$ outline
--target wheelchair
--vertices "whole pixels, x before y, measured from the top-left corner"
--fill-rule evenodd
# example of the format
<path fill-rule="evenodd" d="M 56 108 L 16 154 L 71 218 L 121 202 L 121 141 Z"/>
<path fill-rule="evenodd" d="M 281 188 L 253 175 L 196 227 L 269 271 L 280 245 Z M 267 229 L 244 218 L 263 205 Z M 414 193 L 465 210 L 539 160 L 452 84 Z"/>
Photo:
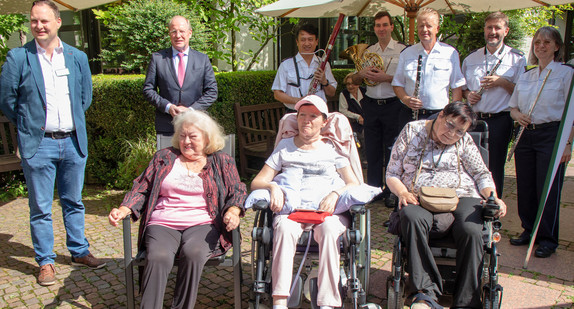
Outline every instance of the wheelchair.
<path fill-rule="evenodd" d="M 494 215 L 499 208 L 491 195 L 482 211 L 484 248 L 483 263 L 481 279 L 481 297 L 483 308 L 494 309 L 500 308 L 503 294 L 503 288 L 498 282 L 498 254 L 497 243 L 502 238 L 498 231 L 501 227 L 501 223 Z M 391 274 L 387 279 L 387 308 L 392 309 L 403 308 L 406 298 L 412 291 L 407 291 L 406 287 L 408 278 L 405 271 L 407 251 L 401 236 L 395 236 L 391 269 Z M 456 247 L 451 232 L 444 237 L 437 239 L 430 238 L 429 244 L 443 281 L 443 294 L 454 295 L 456 274 Z M 488 166 L 488 127 L 485 121 L 478 121 L 475 129 L 469 133 L 477 146 L 486 165 Z"/>
<path fill-rule="evenodd" d="M 372 308 L 366 302 L 366 295 L 368 290 L 371 254 L 370 235 L 370 210 L 363 205 L 352 205 L 347 214 L 350 218 L 350 225 L 340 239 L 341 267 L 340 265 L 341 279 L 339 284 L 341 296 L 344 303 L 346 298 L 350 298 L 352 308 Z M 254 309 L 260 308 L 260 304 L 264 303 L 271 298 L 271 275 L 273 231 L 272 227 L 273 213 L 268 207 L 268 202 L 260 201 L 254 205 L 255 215 L 252 233 L 252 246 L 251 259 L 253 284 L 251 301 Z M 312 308 L 318 308 L 316 301 L 316 278 L 312 278 L 308 273 L 312 267 L 312 259 L 306 258 L 299 262 L 305 266 L 307 273 L 293 279 L 301 281 L 296 286 L 296 291 L 291 295 L 288 307 L 293 308 L 300 307 L 302 300 L 303 281 L 308 280 L 310 297 Z M 312 242 L 308 252 L 318 253 L 317 243 L 312 239 L 311 231 L 305 231 L 298 242 L 296 256 L 304 254 L 310 237 Z"/>
<path fill-rule="evenodd" d="M 344 304 L 352 303 L 352 308 L 375 308 L 379 306 L 365 303 L 369 284 L 370 263 L 371 259 L 370 212 L 363 203 L 350 206 L 349 210 L 343 214 L 349 217 L 349 225 L 347 229 L 339 239 L 339 252 L 341 256 L 339 291 Z M 253 283 L 250 304 L 256 309 L 269 305 L 272 298 L 271 276 L 273 259 L 272 253 L 273 243 L 273 230 L 272 226 L 274 214 L 268 207 L 268 201 L 258 201 L 252 206 L 256 212 L 252 236 L 251 262 Z M 312 308 L 318 308 L 316 301 L 317 293 L 317 279 L 312 273 L 313 260 L 306 255 L 318 255 L 318 246 L 312 235 L 313 231 L 304 231 L 298 242 L 295 257 L 303 256 L 300 261 L 298 275 L 294 275 L 292 280 L 295 284 L 288 301 L 288 308 L 296 308 L 301 306 L 303 294 L 307 296 L 311 303 Z M 348 119 L 344 115 L 337 113 L 332 113 L 329 117 L 327 126 L 322 134 L 334 138 L 333 132 L 347 132 L 339 140 L 350 146 L 349 157 L 353 170 L 358 179 L 363 179 L 358 154 Z M 289 131 L 289 126 L 296 126 L 296 114 L 287 114 L 281 120 L 280 128 Z M 285 131 L 278 133 L 277 143 Z M 303 293 L 304 284 L 308 291 Z M 352 166 L 357 163 L 358 169 Z M 294 265 L 298 264 L 295 258 Z M 305 272 L 300 271 L 305 268 Z"/>

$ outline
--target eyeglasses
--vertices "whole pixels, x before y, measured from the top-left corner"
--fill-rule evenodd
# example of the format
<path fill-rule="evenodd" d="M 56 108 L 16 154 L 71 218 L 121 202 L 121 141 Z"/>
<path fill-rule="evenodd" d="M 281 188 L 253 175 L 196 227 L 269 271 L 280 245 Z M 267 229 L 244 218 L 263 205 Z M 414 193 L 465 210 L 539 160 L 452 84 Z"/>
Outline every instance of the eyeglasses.
<path fill-rule="evenodd" d="M 456 127 L 454 123 L 448 120 L 445 120 L 445 126 L 449 131 L 454 132 L 457 136 L 462 137 L 465 135 L 466 131 L 467 130 L 464 130 L 456 129 Z"/>

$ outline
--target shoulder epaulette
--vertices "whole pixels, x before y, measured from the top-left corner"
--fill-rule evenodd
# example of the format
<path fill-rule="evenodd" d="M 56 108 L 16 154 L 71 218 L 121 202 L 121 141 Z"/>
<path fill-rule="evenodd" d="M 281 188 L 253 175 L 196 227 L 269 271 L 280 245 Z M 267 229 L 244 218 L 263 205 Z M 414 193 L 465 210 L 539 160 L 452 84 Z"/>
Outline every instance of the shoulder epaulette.
<path fill-rule="evenodd" d="M 295 57 L 295 56 L 291 57 L 287 57 L 281 60 L 281 63 L 285 61 L 289 60 Z"/>
<path fill-rule="evenodd" d="M 406 46 L 401 52 L 401 53 L 408 49 L 409 48 L 415 45 L 406 45 Z"/>
<path fill-rule="evenodd" d="M 517 54 L 521 56 L 524 56 L 524 52 L 515 48 L 513 48 L 509 51 L 516 54 Z"/>
<path fill-rule="evenodd" d="M 478 48 L 476 49 L 475 49 L 468 53 L 468 55 L 470 55 L 474 53 L 475 52 L 476 52 L 482 48 Z"/>
<path fill-rule="evenodd" d="M 573 69 L 574 69 L 574 65 L 569 63 L 564 63 L 561 65 L 564 65 L 572 68 Z"/>
<path fill-rule="evenodd" d="M 525 72 L 527 72 L 538 67 L 538 65 L 529 65 L 525 66 Z"/>

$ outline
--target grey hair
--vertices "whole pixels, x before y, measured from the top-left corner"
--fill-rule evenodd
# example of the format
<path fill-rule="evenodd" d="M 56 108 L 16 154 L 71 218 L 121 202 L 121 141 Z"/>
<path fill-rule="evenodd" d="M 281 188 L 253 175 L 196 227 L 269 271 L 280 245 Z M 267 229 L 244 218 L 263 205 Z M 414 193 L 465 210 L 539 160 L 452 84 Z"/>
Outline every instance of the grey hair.
<path fill-rule="evenodd" d="M 224 134 L 223 128 L 212 118 L 205 112 L 196 110 L 188 109 L 188 110 L 175 116 L 172 122 L 174 126 L 174 134 L 172 138 L 172 146 L 177 149 L 179 149 L 180 135 L 184 124 L 190 124 L 202 131 L 207 141 L 204 151 L 207 155 L 214 153 L 223 149 L 225 145 Z"/>

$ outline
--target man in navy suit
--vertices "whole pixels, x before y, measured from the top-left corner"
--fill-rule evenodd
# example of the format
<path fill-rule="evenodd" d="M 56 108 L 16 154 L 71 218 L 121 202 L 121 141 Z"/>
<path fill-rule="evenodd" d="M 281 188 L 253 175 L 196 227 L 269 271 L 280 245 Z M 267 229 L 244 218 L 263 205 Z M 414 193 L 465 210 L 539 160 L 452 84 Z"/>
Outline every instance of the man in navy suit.
<path fill-rule="evenodd" d="M 213 69 L 208 57 L 204 54 L 190 48 L 189 43 L 192 34 L 192 30 L 189 22 L 184 16 L 174 16 L 169 23 L 169 34 L 172 45 L 170 48 L 153 53 L 148 68 L 143 90 L 145 98 L 156 107 L 155 122 L 157 137 L 157 150 L 171 146 L 171 138 L 174 132 L 171 122 L 174 116 L 190 108 L 198 110 L 206 110 L 217 98 L 217 86 Z"/>
<path fill-rule="evenodd" d="M 53 251 L 54 241 L 51 214 L 55 182 L 58 190 L 67 235 L 66 244 L 71 256 L 72 264 L 100 268 L 106 264 L 89 253 L 89 244 L 84 234 L 84 207 L 81 194 L 84 181 L 84 171 L 88 153 L 85 113 L 92 101 L 92 86 L 91 75 L 86 54 L 62 42 L 56 34 L 61 25 L 60 14 L 55 4 L 48 0 L 34 1 L 30 14 L 31 31 L 35 39 L 22 47 L 13 49 L 8 54 L 0 75 L 0 109 L 17 127 L 19 148 L 22 159 L 22 165 L 29 193 L 30 223 L 32 240 L 35 252 L 35 259 L 40 267 L 38 283 L 42 285 L 51 285 L 55 283 L 55 271 L 54 262 L 56 255 Z"/>

